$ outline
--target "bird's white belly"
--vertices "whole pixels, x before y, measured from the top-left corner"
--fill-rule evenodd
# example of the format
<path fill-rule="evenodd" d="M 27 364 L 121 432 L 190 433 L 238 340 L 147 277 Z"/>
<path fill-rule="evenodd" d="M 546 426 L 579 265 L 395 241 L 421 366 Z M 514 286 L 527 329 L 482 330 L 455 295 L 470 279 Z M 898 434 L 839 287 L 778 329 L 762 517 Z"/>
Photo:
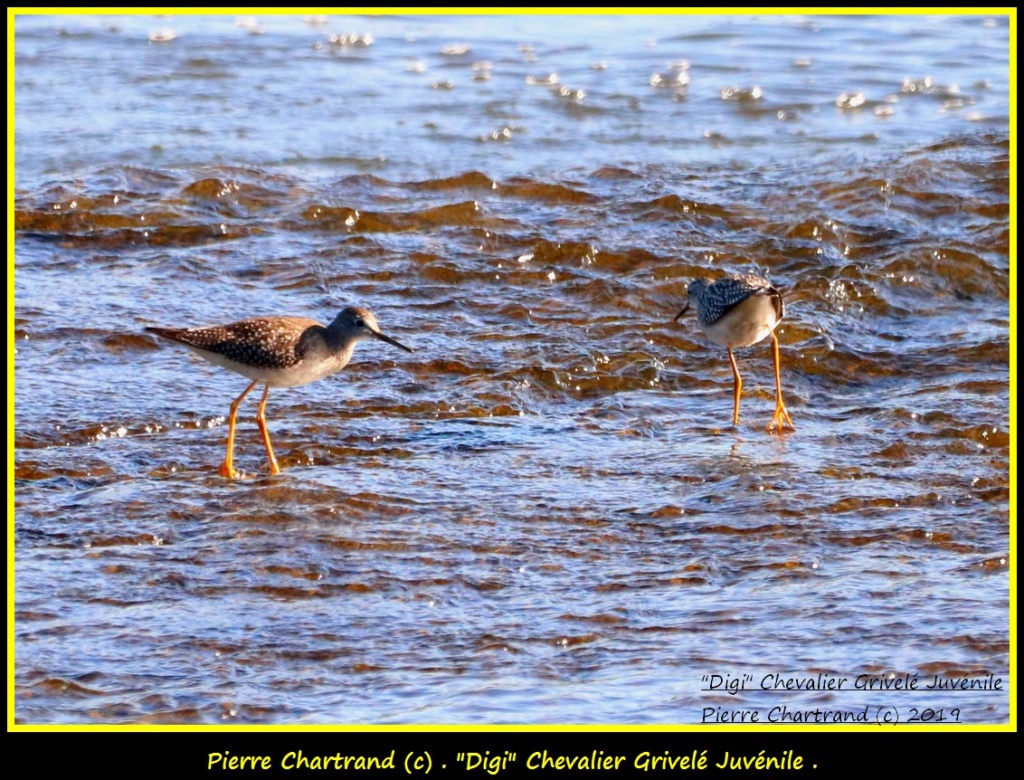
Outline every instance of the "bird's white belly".
<path fill-rule="evenodd" d="M 778 323 L 775 305 L 772 297 L 767 295 L 753 295 L 742 302 L 713 324 L 703 327 L 709 340 L 718 345 L 732 348 L 749 346 L 760 342 L 770 334 Z"/>
<path fill-rule="evenodd" d="M 347 360 L 339 360 L 337 356 L 330 356 L 319 360 L 313 359 L 304 360 L 293 366 L 275 369 L 268 369 L 250 366 L 216 353 L 185 345 L 191 350 L 211 363 L 226 368 L 251 380 L 258 381 L 271 387 L 292 387 L 307 384 L 340 371 L 347 364 Z"/>

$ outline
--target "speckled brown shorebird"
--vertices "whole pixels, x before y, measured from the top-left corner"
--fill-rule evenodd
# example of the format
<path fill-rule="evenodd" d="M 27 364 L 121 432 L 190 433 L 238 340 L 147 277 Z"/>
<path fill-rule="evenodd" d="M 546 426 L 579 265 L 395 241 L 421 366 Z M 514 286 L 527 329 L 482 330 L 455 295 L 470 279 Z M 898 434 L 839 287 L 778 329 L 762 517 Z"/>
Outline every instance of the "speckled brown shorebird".
<path fill-rule="evenodd" d="M 369 338 L 376 338 L 410 352 L 410 348 L 382 333 L 372 313 L 362 307 L 347 307 L 326 327 L 312 319 L 288 316 L 256 317 L 225 325 L 184 329 L 147 327 L 145 331 L 184 345 L 208 361 L 243 375 L 252 381 L 230 407 L 226 457 L 219 474 L 230 479 L 242 476 L 233 468 L 233 448 L 237 413 L 242 401 L 256 385 L 263 383 L 265 388 L 256 417 L 267 452 L 271 473 L 280 473 L 265 421 L 265 408 L 270 387 L 291 387 L 307 384 L 340 371 L 349 363 L 357 342 Z"/>
<path fill-rule="evenodd" d="M 693 304 L 702 330 L 711 342 L 727 348 L 734 377 L 734 405 L 733 424 L 738 426 L 742 381 L 733 352 L 734 348 L 754 345 L 770 335 L 772 340 L 776 385 L 776 410 L 767 431 L 782 432 L 783 424 L 795 430 L 782 398 L 779 343 L 774 330 L 785 314 L 781 293 L 766 280 L 750 275 L 731 275 L 712 281 L 697 278 L 687 286 L 688 302 L 676 317 L 677 322 Z"/>

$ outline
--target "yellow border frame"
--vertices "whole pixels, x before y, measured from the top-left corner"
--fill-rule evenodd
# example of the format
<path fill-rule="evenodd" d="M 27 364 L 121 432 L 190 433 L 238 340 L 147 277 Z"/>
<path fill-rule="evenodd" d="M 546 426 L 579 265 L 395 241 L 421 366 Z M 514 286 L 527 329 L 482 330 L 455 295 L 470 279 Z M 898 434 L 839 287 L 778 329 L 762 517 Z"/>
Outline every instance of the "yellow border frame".
<path fill-rule="evenodd" d="M 736 15 L 745 13 L 761 15 L 934 15 L 1007 16 L 1009 21 L 1010 185 L 1010 387 L 1010 474 L 1011 478 L 1009 530 L 1010 580 L 1009 722 L 1005 724 L 910 725 L 900 724 L 887 729 L 877 725 L 749 724 L 546 725 L 490 725 L 456 724 L 380 725 L 343 724 L 325 725 L 259 724 L 253 725 L 15 724 L 15 570 L 14 505 L 15 377 L 14 210 L 15 188 L 15 28 L 17 15 L 68 15 L 72 16 L 144 14 L 209 15 L 251 15 L 253 8 L 41 8 L 7 8 L 8 35 L 8 359 L 7 376 L 8 438 L 7 608 L 8 616 L 8 706 L 7 729 L 16 732 L 341 732 L 642 732 L 827 732 L 1013 732 L 1017 731 L 1016 662 L 1017 615 L 1016 580 L 1016 494 L 1012 486 L 1016 467 L 1016 264 L 1016 69 L 1017 11 L 1016 7 L 946 8 L 762 8 L 758 7 L 718 8 L 603 8 L 585 12 L 577 8 L 519 7 L 486 9 L 378 7 L 344 9 L 302 8 L 258 8 L 259 15 L 299 15 L 343 11 L 345 15 L 605 15 Z"/>

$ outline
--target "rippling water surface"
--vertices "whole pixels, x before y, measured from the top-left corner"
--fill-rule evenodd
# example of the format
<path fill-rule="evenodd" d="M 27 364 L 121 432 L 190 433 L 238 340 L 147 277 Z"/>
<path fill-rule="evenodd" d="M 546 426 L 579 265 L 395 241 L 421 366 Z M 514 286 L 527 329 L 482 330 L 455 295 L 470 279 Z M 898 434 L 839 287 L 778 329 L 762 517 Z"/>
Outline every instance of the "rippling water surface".
<path fill-rule="evenodd" d="M 866 704 L 957 708 L 964 723 L 1006 721 L 1008 656 L 1010 258 L 1007 21 L 1006 17 L 134 17 L 18 17 L 16 30 L 15 483 L 17 720 L 24 723 L 699 722 L 703 707 L 858 710 Z M 343 373 L 303 388 L 271 391 L 267 416 L 284 473 L 269 477 L 250 399 L 243 408 L 235 455 L 246 480 L 221 479 L 228 407 L 246 381 L 142 332 L 146 325 L 207 325 L 275 312 L 329 319 L 346 303 L 372 308 L 383 329 L 416 352 L 365 342 Z M 766 274 L 785 294 L 781 374 L 795 433 L 767 435 L 775 387 L 768 342 L 737 352 L 745 382 L 741 425 L 732 427 L 732 376 L 725 351 L 707 343 L 689 314 L 676 323 L 688 280 L 729 270 Z M 774 674 L 916 675 L 946 680 L 1003 678 L 1004 689 L 885 698 L 802 691 L 725 696 L 702 691 L 704 674 Z"/>

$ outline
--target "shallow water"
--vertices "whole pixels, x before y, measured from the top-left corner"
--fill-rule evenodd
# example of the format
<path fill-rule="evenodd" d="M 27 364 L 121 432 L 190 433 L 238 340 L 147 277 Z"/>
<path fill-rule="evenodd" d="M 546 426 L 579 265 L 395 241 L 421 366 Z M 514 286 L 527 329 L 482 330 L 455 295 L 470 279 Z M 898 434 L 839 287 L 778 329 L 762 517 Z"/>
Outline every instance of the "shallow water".
<path fill-rule="evenodd" d="M 867 704 L 942 709 L 969 724 L 1008 720 L 1009 378 L 1010 341 L 1008 31 L 1005 17 L 229 17 L 80 17 L 18 17 L 16 41 L 16 704 L 19 723 L 698 723 L 705 707 L 856 710 Z M 248 399 L 236 443 L 236 463 L 250 478 L 220 479 L 228 407 L 246 381 L 142 332 L 145 325 L 205 325 L 275 312 L 329 319 L 346 303 L 370 307 L 384 330 L 416 351 L 364 343 L 343 373 L 303 388 L 271 391 L 267 414 L 283 474 L 270 477 Z M 732 427 L 732 375 L 724 351 L 705 342 L 691 315 L 675 323 L 689 278 L 728 270 L 759 271 L 785 293 L 781 372 L 795 433 L 767 435 L 775 389 L 768 343 L 737 352 L 745 382 L 741 425 Z M 769 675 L 812 676 L 1003 679 L 1003 689 L 857 696 L 817 691 L 708 693 L 704 675 Z"/>

